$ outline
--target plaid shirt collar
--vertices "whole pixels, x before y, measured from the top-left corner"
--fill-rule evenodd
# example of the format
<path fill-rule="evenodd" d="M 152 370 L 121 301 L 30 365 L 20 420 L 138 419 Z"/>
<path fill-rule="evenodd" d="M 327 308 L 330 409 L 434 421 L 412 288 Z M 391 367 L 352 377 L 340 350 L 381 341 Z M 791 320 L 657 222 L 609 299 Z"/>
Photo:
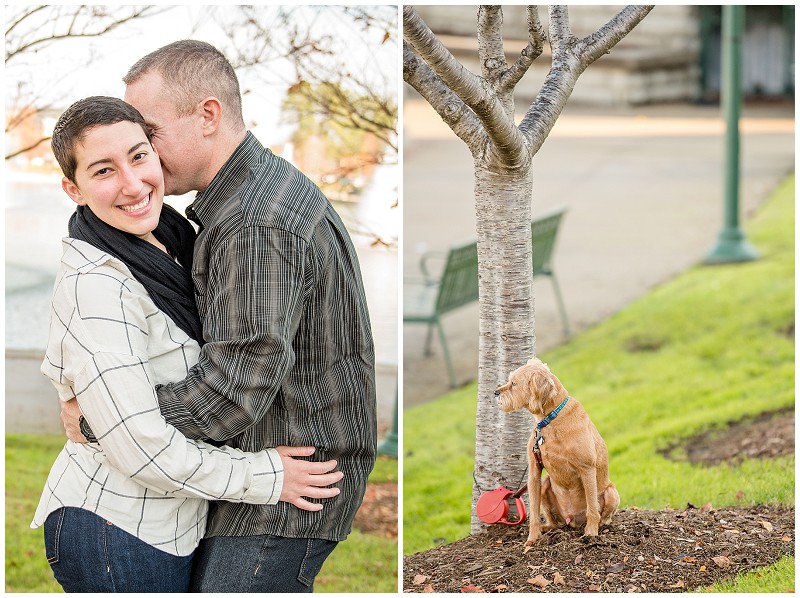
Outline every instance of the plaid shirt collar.
<path fill-rule="evenodd" d="M 248 131 L 244 139 L 212 180 L 207 188 L 197 194 L 192 204 L 187 207 L 186 214 L 189 219 L 204 227 L 209 225 L 231 196 L 242 184 L 246 179 L 252 167 L 265 153 L 269 153 L 252 133 Z"/>

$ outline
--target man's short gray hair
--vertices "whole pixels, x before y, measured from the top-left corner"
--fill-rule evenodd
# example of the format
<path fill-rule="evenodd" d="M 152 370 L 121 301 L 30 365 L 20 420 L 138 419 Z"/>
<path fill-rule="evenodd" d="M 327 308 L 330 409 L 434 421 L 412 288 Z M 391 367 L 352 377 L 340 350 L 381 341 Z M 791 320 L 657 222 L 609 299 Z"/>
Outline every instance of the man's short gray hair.
<path fill-rule="evenodd" d="M 167 45 L 146 55 L 134 64 L 123 78 L 123 82 L 127 85 L 134 83 L 145 74 L 157 71 L 165 81 L 167 89 L 179 115 L 186 115 L 193 112 L 198 102 L 209 96 L 214 96 L 223 104 L 223 115 L 227 115 L 230 124 L 235 127 L 244 127 L 240 89 L 238 79 L 232 65 L 220 51 L 210 44 L 196 40 L 180 40 Z"/>

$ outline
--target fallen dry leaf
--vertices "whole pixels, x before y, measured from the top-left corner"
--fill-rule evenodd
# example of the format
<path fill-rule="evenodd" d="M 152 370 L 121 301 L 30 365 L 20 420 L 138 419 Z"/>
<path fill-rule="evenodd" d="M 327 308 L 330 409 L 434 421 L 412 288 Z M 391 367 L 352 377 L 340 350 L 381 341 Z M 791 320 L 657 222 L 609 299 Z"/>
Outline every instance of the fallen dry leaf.
<path fill-rule="evenodd" d="M 707 571 L 707 567 L 704 565 L 702 565 L 699 569 L 699 571 L 703 572 Z"/>
<path fill-rule="evenodd" d="M 711 503 L 709 502 L 702 505 L 701 510 L 701 511 L 705 512 L 709 512 L 713 511 L 713 508 Z"/>
<path fill-rule="evenodd" d="M 546 579 L 540 574 L 533 578 L 527 580 L 528 583 L 535 586 L 543 588 L 551 584 L 551 582 Z"/>
<path fill-rule="evenodd" d="M 429 576 L 419 574 L 414 577 L 414 578 L 412 582 L 414 585 L 420 585 L 426 582 L 429 578 Z"/>
<path fill-rule="evenodd" d="M 731 566 L 732 562 L 727 557 L 723 556 L 719 556 L 715 557 L 712 557 L 712 559 L 717 566 L 721 568 L 726 568 Z"/>
<path fill-rule="evenodd" d="M 615 563 L 617 564 L 610 565 L 606 567 L 606 571 L 610 573 L 618 573 L 624 570 L 626 566 L 622 563 Z"/>
<path fill-rule="evenodd" d="M 782 541 L 785 542 L 791 542 L 791 538 L 785 535 L 785 536 L 782 537 Z"/>
<path fill-rule="evenodd" d="M 669 586 L 669 588 L 684 588 L 685 586 L 684 582 L 682 580 L 678 580 L 674 585 Z"/>
<path fill-rule="evenodd" d="M 773 531 L 773 527 L 771 523 L 767 521 L 763 520 L 759 520 L 759 523 L 766 531 L 771 532 Z"/>
<path fill-rule="evenodd" d="M 509 587 L 505 584 L 500 584 L 493 589 L 494 592 L 503 593 L 507 591 Z"/>
<path fill-rule="evenodd" d="M 555 572 L 553 583 L 559 585 L 564 585 L 565 583 L 565 579 L 559 572 Z"/>
<path fill-rule="evenodd" d="M 465 586 L 461 586 L 461 592 L 464 593 L 486 593 L 484 589 L 480 586 L 469 585 Z"/>
<path fill-rule="evenodd" d="M 575 565 L 579 564 L 582 560 L 583 559 L 583 555 L 579 554 L 575 557 L 574 563 Z"/>
<path fill-rule="evenodd" d="M 435 593 L 435 591 L 432 585 L 431 584 L 427 584 L 429 585 L 426 585 L 422 592 L 425 593 Z"/>
<path fill-rule="evenodd" d="M 601 589 L 599 585 L 592 584 L 588 586 L 588 591 L 593 592 L 599 592 Z"/>

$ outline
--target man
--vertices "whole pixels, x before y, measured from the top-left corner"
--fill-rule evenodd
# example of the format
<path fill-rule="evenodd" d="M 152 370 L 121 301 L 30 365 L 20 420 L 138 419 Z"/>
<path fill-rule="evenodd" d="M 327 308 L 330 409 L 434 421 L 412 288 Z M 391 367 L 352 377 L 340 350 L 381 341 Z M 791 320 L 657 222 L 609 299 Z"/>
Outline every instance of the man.
<path fill-rule="evenodd" d="M 325 501 L 322 510 L 301 510 L 290 504 L 248 505 L 221 502 L 213 504 L 206 536 L 195 556 L 193 592 L 309 592 L 326 557 L 349 532 L 377 453 L 373 341 L 358 261 L 345 227 L 321 191 L 295 168 L 263 147 L 244 125 L 238 81 L 232 67 L 220 52 L 205 42 L 186 40 L 170 44 L 140 59 L 125 76 L 125 100 L 140 110 L 154 134 L 152 141 L 161 159 L 168 196 L 199 190 L 186 215 L 200 226 L 192 272 L 205 341 L 198 363 L 183 381 L 156 388 L 163 417 L 188 437 L 218 440 L 247 451 L 282 445 L 317 447 L 314 461 L 336 460 L 344 475 L 339 496 Z"/>

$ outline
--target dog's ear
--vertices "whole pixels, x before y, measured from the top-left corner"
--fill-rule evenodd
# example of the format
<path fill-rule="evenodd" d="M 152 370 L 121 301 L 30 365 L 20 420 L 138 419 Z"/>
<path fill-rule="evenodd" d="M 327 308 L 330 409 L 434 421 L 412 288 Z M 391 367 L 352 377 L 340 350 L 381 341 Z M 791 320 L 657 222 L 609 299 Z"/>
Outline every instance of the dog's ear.
<path fill-rule="evenodd" d="M 542 406 L 551 399 L 557 390 L 550 373 L 546 368 L 535 368 L 531 373 L 529 381 L 531 398 L 537 398 Z"/>

